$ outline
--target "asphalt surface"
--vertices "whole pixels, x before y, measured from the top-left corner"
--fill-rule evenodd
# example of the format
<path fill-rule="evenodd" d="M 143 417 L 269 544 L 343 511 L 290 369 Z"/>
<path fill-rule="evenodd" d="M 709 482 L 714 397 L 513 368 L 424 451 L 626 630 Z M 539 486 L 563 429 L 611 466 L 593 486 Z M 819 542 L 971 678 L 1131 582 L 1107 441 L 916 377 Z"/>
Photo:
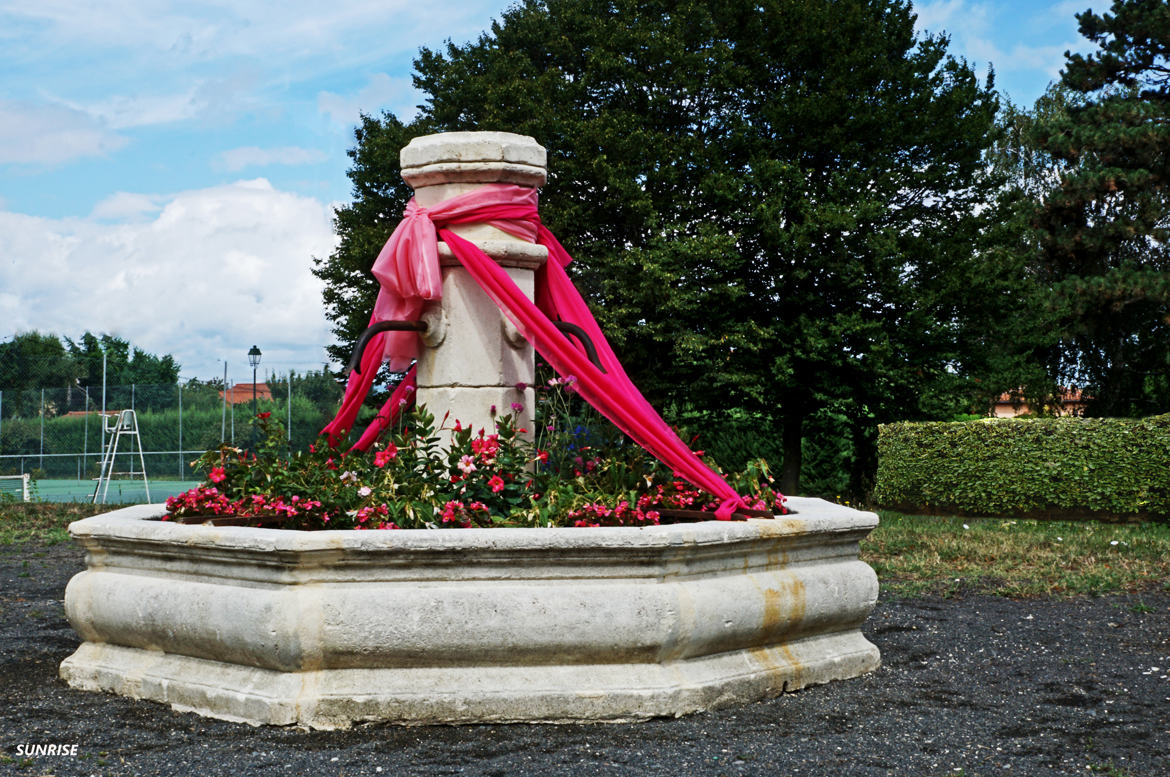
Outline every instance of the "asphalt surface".
<path fill-rule="evenodd" d="M 69 577 L 82 569 L 82 553 L 70 545 L 0 547 L 0 775 L 337 775 L 574 775 L 768 775 L 894 775 L 968 777 L 975 775 L 1104 775 L 1108 777 L 1170 777 L 1170 595 L 1165 591 L 1069 600 L 1011 600 L 968 594 L 950 598 L 882 599 L 864 630 L 883 652 L 883 667 L 868 676 L 804 690 L 763 702 L 680 718 L 629 724 L 402 727 L 370 725 L 334 732 L 252 727 L 177 713 L 160 704 L 68 689 L 57 677 L 57 666 L 79 643 L 63 615 L 62 596 Z M 31 745 L 76 745 L 76 754 L 23 757 Z"/>

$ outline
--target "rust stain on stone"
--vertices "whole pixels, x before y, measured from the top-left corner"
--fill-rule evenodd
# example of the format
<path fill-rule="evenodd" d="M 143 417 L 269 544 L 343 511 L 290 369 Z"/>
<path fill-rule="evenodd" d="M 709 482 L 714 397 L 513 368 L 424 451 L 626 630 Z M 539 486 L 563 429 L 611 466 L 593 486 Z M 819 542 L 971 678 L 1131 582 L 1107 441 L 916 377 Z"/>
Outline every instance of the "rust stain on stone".
<path fill-rule="evenodd" d="M 773 690 L 780 692 L 797 689 L 803 686 L 804 665 L 795 655 L 786 643 L 773 646 L 754 648 L 749 651 L 753 659 L 771 679 Z"/>
<path fill-rule="evenodd" d="M 802 686 L 805 667 L 789 646 L 788 641 L 804 619 L 807 604 L 805 585 L 801 579 L 789 572 L 783 572 L 770 576 L 772 585 L 760 588 L 763 607 L 758 639 L 763 645 L 749 650 L 753 658 L 771 678 L 774 689 L 781 691 Z"/>
<path fill-rule="evenodd" d="M 785 624 L 790 628 L 797 625 L 804 619 L 806 607 L 806 590 L 803 582 L 794 575 L 786 574 L 787 580 L 780 583 L 778 588 L 768 587 L 763 590 L 764 604 L 764 612 L 761 630 L 765 635 L 777 632 Z"/>
<path fill-rule="evenodd" d="M 807 522 L 795 517 L 779 517 L 768 521 L 760 521 L 758 525 L 761 537 L 772 538 L 804 533 L 807 531 Z"/>

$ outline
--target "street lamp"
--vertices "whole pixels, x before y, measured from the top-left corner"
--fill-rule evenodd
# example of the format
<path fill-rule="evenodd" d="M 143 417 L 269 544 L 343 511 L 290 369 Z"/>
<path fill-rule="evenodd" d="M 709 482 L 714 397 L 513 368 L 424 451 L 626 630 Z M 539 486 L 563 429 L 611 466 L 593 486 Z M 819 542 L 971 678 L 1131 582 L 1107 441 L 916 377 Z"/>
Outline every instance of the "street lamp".
<path fill-rule="evenodd" d="M 254 453 L 257 441 L 256 436 L 256 419 L 258 414 L 257 399 L 257 369 L 261 360 L 261 350 L 254 344 L 247 354 L 249 363 L 253 370 L 253 409 L 252 432 L 252 447 Z"/>

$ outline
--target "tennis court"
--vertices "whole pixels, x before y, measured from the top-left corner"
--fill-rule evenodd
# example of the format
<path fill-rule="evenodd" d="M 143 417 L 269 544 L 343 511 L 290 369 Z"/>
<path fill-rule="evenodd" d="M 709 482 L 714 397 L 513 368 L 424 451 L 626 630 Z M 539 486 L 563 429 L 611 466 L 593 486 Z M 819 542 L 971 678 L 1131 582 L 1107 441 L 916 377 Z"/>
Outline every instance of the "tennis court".
<path fill-rule="evenodd" d="M 92 480 L 62 479 L 39 479 L 31 483 L 31 498 L 36 501 L 59 502 L 88 502 L 92 500 L 96 481 Z M 133 480 L 110 480 L 106 503 L 111 504 L 135 504 L 147 502 L 146 490 L 141 479 Z M 159 503 L 165 501 L 168 497 L 176 495 L 199 485 L 199 481 L 159 480 L 149 481 L 150 503 Z"/>

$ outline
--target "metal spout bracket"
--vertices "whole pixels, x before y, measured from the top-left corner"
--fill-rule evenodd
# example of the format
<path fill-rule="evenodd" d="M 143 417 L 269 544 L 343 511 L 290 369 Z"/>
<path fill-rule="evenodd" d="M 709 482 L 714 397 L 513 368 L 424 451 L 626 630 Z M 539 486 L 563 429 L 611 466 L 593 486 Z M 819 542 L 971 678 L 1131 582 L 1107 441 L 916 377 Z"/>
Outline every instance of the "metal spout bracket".
<path fill-rule="evenodd" d="M 427 324 L 421 321 L 387 320 L 371 325 L 362 332 L 355 345 L 355 349 L 347 366 L 347 371 L 361 375 L 360 365 L 362 356 L 370 340 L 376 335 L 386 331 L 405 331 L 426 332 Z"/>
<path fill-rule="evenodd" d="M 555 327 L 568 337 L 575 337 L 580 343 L 584 349 L 588 359 L 604 374 L 606 371 L 600 362 L 596 348 L 589 335 L 578 325 L 568 322 L 560 321 L 562 322 L 555 322 Z"/>

